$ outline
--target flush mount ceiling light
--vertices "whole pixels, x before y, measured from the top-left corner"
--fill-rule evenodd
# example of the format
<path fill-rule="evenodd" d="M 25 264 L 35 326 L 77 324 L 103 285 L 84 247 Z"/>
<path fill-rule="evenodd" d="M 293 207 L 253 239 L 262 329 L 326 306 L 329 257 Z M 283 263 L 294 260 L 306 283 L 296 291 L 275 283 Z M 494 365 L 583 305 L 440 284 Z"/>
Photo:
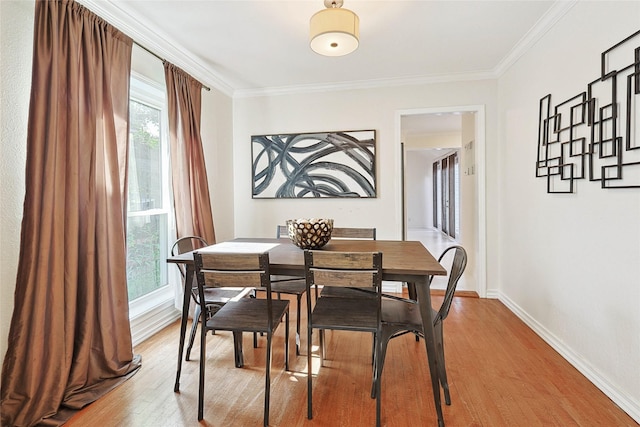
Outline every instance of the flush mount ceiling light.
<path fill-rule="evenodd" d="M 313 15 L 310 20 L 310 46 L 316 53 L 327 56 L 342 56 L 353 52 L 359 46 L 359 19 L 357 15 L 350 10 L 342 8 L 343 0 L 324 0 L 325 9 L 318 12 Z"/>

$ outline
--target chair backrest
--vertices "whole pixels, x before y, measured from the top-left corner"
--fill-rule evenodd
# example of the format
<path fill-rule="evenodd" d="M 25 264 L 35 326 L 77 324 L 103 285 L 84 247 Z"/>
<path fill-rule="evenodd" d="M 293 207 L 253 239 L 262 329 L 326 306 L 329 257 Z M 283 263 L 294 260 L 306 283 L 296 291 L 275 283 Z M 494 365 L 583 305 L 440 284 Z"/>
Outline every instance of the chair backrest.
<path fill-rule="evenodd" d="M 204 287 L 260 287 L 269 285 L 269 255 L 267 252 L 263 253 L 195 252 L 194 257 L 197 279 L 202 282 Z"/>
<path fill-rule="evenodd" d="M 376 240 L 376 228 L 366 228 L 344 227 L 334 227 L 332 231 L 332 238 L 359 239 L 367 239 Z M 286 225 L 278 225 L 277 227 L 276 238 L 284 238 L 288 237 L 288 229 Z"/>
<path fill-rule="evenodd" d="M 448 278 L 448 282 L 443 302 L 434 320 L 434 325 L 443 320 L 447 317 L 458 282 L 466 267 L 467 261 L 467 254 L 464 248 L 458 245 L 454 245 L 444 250 L 438 259 L 439 263 L 447 256 L 449 252 L 454 251 Z"/>
<path fill-rule="evenodd" d="M 259 253 L 232 253 L 210 252 L 194 252 L 194 260 L 199 300 L 204 302 L 204 289 L 209 288 L 231 287 L 242 288 L 265 288 L 268 302 L 269 322 L 271 322 L 272 305 L 271 300 L 271 287 L 269 269 L 269 252 Z"/>
<path fill-rule="evenodd" d="M 332 238 L 359 239 L 365 239 L 376 240 L 376 228 L 366 228 L 344 227 L 334 227 L 332 231 Z"/>
<path fill-rule="evenodd" d="M 381 291 L 382 275 L 382 252 L 340 252 L 312 250 L 305 250 L 305 274 L 308 286 L 328 286 L 358 288 L 375 288 L 379 295 Z"/>
<path fill-rule="evenodd" d="M 288 236 L 288 227 L 285 225 L 278 225 L 277 228 L 276 234 L 276 238 L 287 238 Z"/>
<path fill-rule="evenodd" d="M 204 247 L 208 246 L 208 243 L 202 238 L 198 236 L 186 236 L 176 240 L 172 246 L 171 251 L 171 255 L 173 256 L 188 252 Z M 185 268 L 183 264 L 175 264 L 177 265 L 182 276 L 184 278 L 186 273 Z"/>

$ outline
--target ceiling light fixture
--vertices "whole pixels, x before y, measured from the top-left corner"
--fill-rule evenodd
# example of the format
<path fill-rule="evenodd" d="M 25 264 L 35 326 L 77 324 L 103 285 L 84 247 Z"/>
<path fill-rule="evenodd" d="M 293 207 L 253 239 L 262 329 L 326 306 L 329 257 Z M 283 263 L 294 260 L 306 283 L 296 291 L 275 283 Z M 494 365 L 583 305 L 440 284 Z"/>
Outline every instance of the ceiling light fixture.
<path fill-rule="evenodd" d="M 350 10 L 342 8 L 343 0 L 324 0 L 325 9 L 318 12 L 313 15 L 310 20 L 310 46 L 316 53 L 327 56 L 342 56 L 350 53 L 357 49 L 359 42 L 359 19 L 357 15 Z"/>

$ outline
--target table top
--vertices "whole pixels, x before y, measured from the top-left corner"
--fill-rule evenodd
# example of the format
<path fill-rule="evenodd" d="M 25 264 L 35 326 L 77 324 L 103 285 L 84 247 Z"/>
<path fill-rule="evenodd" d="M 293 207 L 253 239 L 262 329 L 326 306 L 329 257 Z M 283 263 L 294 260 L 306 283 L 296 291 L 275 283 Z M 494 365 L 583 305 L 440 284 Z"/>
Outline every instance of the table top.
<path fill-rule="evenodd" d="M 365 252 L 383 252 L 383 280 L 411 281 L 413 278 L 431 275 L 447 275 L 446 271 L 423 245 L 417 241 L 362 240 L 340 239 L 333 239 L 320 250 L 324 251 Z M 294 275 L 304 275 L 304 251 L 296 246 L 288 239 L 260 238 L 238 238 L 231 241 L 199 249 L 203 251 L 212 250 L 220 250 L 227 247 L 231 250 L 243 247 L 248 250 L 253 243 L 256 249 L 268 249 L 270 260 L 270 270 L 271 274 Z M 175 263 L 193 264 L 193 253 L 189 252 L 179 255 L 169 257 L 166 262 Z"/>

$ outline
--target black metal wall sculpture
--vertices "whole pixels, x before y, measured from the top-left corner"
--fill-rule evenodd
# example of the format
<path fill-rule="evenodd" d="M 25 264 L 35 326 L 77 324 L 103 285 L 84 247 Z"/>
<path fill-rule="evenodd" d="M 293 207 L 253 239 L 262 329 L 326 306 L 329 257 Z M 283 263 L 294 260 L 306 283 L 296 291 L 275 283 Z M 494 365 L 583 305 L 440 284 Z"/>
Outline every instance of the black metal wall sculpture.
<path fill-rule="evenodd" d="M 371 130 L 354 131 L 265 135 L 252 136 L 252 198 L 343 198 L 376 197 L 375 162 L 375 131 Z"/>
<path fill-rule="evenodd" d="M 550 94 L 540 99 L 538 145 L 536 177 L 547 177 L 547 193 L 575 193 L 575 180 L 587 178 L 591 181 L 599 181 L 602 188 L 640 188 L 640 129 L 638 125 L 640 114 L 640 30 L 605 51 L 601 55 L 601 76 L 587 85 L 587 90 L 553 107 Z"/>

